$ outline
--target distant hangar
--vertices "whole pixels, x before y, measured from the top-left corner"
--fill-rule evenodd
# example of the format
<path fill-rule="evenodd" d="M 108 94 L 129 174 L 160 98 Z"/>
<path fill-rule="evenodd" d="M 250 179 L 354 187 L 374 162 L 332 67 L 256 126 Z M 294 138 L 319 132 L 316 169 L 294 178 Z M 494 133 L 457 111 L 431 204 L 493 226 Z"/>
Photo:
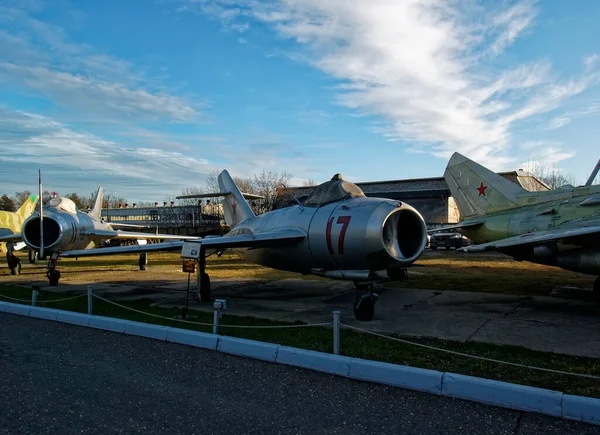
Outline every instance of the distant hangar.
<path fill-rule="evenodd" d="M 354 183 L 361 188 L 367 197 L 377 197 L 401 200 L 410 204 L 420 212 L 429 228 L 451 223 L 456 223 L 460 221 L 460 214 L 446 182 L 442 176 L 433 178 L 425 178 L 368 182 L 360 182 Z M 501 172 L 500 175 L 530 191 L 538 191 L 549 190 L 548 186 L 530 173 L 519 170 L 520 171 Z M 287 188 L 302 202 L 307 198 L 316 186 L 299 186 Z M 278 194 L 282 199 L 280 207 L 290 205 L 294 202 L 284 189 L 279 189 Z"/>

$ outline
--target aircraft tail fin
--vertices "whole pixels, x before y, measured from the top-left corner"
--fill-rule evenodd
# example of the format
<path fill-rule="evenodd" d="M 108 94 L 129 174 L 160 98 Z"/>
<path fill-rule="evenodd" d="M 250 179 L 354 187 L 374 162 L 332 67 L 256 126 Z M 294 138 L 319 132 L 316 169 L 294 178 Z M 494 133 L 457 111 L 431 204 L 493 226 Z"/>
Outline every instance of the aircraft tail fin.
<path fill-rule="evenodd" d="M 221 192 L 231 192 L 224 196 L 223 205 L 224 216 L 226 224 L 232 227 L 236 225 L 247 218 L 255 216 L 250 206 L 226 169 L 219 174 L 218 179 L 219 187 Z"/>
<path fill-rule="evenodd" d="M 16 212 L 16 213 L 21 219 L 23 221 L 32 214 L 35 208 L 38 201 L 39 197 L 38 195 L 30 195 L 23 203 L 20 207 Z"/>
<path fill-rule="evenodd" d="M 94 204 L 89 213 L 90 216 L 96 219 L 100 219 L 103 201 L 104 189 L 100 186 L 98 189 L 96 197 Z"/>
<path fill-rule="evenodd" d="M 518 205 L 517 200 L 518 195 L 527 191 L 520 186 L 513 182 L 458 153 L 454 153 L 451 157 L 445 170 L 444 177 L 457 204 L 463 218 L 471 218 L 515 207 Z"/>

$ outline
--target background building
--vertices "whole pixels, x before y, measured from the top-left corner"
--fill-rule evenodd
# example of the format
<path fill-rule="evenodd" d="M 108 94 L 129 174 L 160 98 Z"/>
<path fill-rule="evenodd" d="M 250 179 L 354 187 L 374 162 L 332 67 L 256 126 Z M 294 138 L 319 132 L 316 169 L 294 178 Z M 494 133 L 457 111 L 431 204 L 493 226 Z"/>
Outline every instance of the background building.
<path fill-rule="evenodd" d="M 450 223 L 456 223 L 460 221 L 460 214 L 446 182 L 443 177 L 427 178 L 354 183 L 361 188 L 367 197 L 374 197 L 394 199 L 406 202 L 416 208 L 422 215 L 429 228 L 440 226 Z M 548 186 L 531 174 L 523 171 L 500 172 L 499 174 L 529 191 L 549 190 Z M 301 203 L 309 196 L 315 186 L 288 187 Z M 279 189 L 277 193 L 286 199 L 280 202 L 280 207 L 295 203 L 284 189 Z"/>

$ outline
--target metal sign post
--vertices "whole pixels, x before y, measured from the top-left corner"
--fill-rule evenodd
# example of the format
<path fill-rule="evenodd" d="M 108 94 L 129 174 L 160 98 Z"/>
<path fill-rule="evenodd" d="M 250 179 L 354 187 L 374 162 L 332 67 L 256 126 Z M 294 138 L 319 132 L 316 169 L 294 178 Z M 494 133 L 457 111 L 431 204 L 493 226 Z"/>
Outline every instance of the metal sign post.
<path fill-rule="evenodd" d="M 186 294 L 186 302 L 185 306 L 182 311 L 182 318 L 185 319 L 188 311 L 189 305 L 189 296 L 190 284 L 191 274 L 195 272 L 195 260 L 185 259 L 183 261 L 182 268 L 183 272 L 188 272 L 188 278 Z"/>

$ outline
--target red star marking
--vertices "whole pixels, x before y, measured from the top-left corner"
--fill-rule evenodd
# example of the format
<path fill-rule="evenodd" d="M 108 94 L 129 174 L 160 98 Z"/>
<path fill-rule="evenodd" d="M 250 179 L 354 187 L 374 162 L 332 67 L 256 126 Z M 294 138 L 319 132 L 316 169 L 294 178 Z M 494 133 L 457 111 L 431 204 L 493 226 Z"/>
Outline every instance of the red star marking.
<path fill-rule="evenodd" d="M 232 203 L 232 206 L 233 216 L 237 215 L 236 214 L 236 210 L 237 204 L 235 203 L 235 199 Z"/>
<path fill-rule="evenodd" d="M 481 182 L 479 187 L 476 188 L 477 191 L 478 189 L 479 195 L 480 196 L 482 195 L 485 196 L 485 191 L 487 188 L 487 186 L 484 186 L 482 182 Z"/>

